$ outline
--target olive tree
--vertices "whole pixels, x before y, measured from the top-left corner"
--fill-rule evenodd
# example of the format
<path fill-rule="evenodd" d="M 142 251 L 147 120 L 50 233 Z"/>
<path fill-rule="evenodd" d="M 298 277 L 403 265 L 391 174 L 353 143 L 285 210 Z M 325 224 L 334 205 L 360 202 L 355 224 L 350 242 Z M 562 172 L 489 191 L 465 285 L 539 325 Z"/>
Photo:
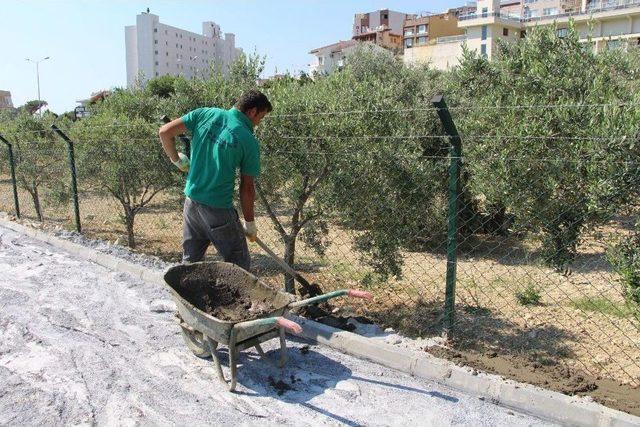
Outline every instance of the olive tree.
<path fill-rule="evenodd" d="M 545 260 L 553 266 L 564 270 L 574 258 L 581 234 L 587 228 L 607 220 L 614 211 L 627 202 L 637 188 L 638 164 L 630 161 L 640 154 L 637 137 L 640 114 L 632 105 L 637 99 L 637 90 L 630 90 L 636 83 L 639 69 L 626 53 L 620 51 L 595 53 L 589 43 L 583 44 L 573 27 L 565 37 L 559 37 L 552 26 L 532 29 L 525 39 L 515 43 L 500 43 L 497 56 L 490 61 L 473 52 L 466 52 L 460 65 L 449 76 L 449 88 L 455 102 L 458 124 L 464 143 L 466 178 L 465 184 L 474 195 L 485 197 L 487 205 L 501 207 L 515 215 L 514 229 L 541 235 Z"/>
<path fill-rule="evenodd" d="M 158 97 L 150 97 L 139 90 L 126 91 L 122 90 L 110 96 L 100 106 L 95 108 L 90 117 L 77 122 L 73 130 L 73 135 L 77 143 L 78 168 L 80 179 L 117 200 L 122 208 L 122 216 L 126 229 L 129 246 L 133 248 L 136 244 L 134 229 L 136 215 L 149 205 L 157 194 L 177 184 L 180 175 L 166 158 L 161 148 L 157 134 L 159 123 L 151 119 L 160 115 L 158 113 L 163 106 Z"/>

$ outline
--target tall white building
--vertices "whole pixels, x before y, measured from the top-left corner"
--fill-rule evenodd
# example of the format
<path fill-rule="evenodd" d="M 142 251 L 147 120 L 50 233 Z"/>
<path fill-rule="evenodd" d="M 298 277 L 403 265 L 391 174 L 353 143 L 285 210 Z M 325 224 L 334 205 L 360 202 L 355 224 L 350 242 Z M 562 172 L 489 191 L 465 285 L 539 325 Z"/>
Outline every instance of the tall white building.
<path fill-rule="evenodd" d="M 128 87 L 134 86 L 138 80 L 142 81 L 163 75 L 182 76 L 189 78 L 196 76 L 207 77 L 210 73 L 211 65 L 219 67 L 225 72 L 233 61 L 242 53 L 241 49 L 235 47 L 235 35 L 231 33 L 225 33 L 222 38 L 220 27 L 212 21 L 203 22 L 203 31 L 202 35 L 160 23 L 158 16 L 148 12 L 144 12 L 136 16 L 136 25 L 125 27 L 127 82 Z"/>

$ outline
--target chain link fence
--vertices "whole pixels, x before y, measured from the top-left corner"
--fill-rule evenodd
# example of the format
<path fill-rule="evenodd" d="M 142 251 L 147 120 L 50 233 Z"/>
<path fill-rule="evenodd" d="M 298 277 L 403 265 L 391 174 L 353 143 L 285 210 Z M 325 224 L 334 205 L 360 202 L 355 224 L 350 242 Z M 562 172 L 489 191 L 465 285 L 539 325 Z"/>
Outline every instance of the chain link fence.
<path fill-rule="evenodd" d="M 589 137 L 464 135 L 460 137 L 444 103 L 421 112 L 438 116 L 443 124 L 434 135 L 317 135 L 313 149 L 296 143 L 295 122 L 303 119 L 292 114 L 286 126 L 274 121 L 267 126 L 282 126 L 278 137 L 293 140 L 290 148 L 275 148 L 263 140 L 263 176 L 258 183 L 257 223 L 260 236 L 277 254 L 326 291 L 350 287 L 366 288 L 375 294 L 374 301 L 358 308 L 341 306 L 342 313 L 363 316 L 412 336 L 440 336 L 444 331 L 457 350 L 465 350 L 489 359 L 502 355 L 542 366 L 565 366 L 630 385 L 640 385 L 640 314 L 638 168 L 636 158 L 609 157 L 603 144 L 603 155 L 566 158 L 489 153 L 465 155 L 466 146 L 484 138 L 502 138 L 505 145 L 535 138 L 552 143 L 577 143 Z M 182 220 L 182 176 L 166 161 L 156 135 L 159 122 L 133 128 L 116 124 L 46 132 L 3 134 L 5 145 L 0 172 L 0 210 L 36 223 L 72 230 L 175 262 L 180 260 Z M 253 267 L 258 275 L 275 287 L 293 287 L 292 279 L 281 275 L 277 265 L 252 245 Z M 334 148 L 322 142 L 334 138 L 350 140 L 357 149 Z M 414 153 L 402 145 L 408 138 L 426 141 L 424 150 Z M 15 175 L 17 203 L 14 199 L 11 168 Z M 77 174 L 77 202 L 71 179 Z"/>

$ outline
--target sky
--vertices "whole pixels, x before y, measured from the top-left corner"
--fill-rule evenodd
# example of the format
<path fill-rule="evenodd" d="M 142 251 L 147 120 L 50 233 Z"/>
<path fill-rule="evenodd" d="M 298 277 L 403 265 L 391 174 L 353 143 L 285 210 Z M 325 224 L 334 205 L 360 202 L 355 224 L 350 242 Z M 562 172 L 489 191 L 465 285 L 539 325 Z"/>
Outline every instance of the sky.
<path fill-rule="evenodd" d="M 71 110 L 77 105 L 76 100 L 87 98 L 91 93 L 99 90 L 126 86 L 126 74 L 124 26 L 135 25 L 136 16 L 148 7 L 153 14 L 159 15 L 161 23 L 202 34 L 202 21 L 212 20 L 221 26 L 222 32 L 236 33 L 236 45 L 248 53 L 256 52 L 267 57 L 266 77 L 277 72 L 306 70 L 312 58 L 308 53 L 311 49 L 351 38 L 353 14 L 388 8 L 406 13 L 439 12 L 463 4 L 464 0 L 455 3 L 443 0 L 148 0 L 0 0 L 1 21 L 0 32 L 2 61 L 0 65 L 0 90 L 10 90 L 15 107 L 37 98 L 36 66 L 24 58 L 39 60 L 49 55 L 50 59 L 40 64 L 41 98 L 48 102 L 51 110 L 58 113 Z"/>

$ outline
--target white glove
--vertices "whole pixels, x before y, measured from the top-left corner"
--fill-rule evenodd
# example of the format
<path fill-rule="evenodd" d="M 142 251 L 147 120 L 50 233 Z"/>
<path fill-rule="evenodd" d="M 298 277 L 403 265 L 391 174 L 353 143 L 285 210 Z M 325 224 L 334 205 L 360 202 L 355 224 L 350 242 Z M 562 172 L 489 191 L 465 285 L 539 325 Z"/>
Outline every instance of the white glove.
<path fill-rule="evenodd" d="M 180 171 L 185 172 L 185 173 L 189 171 L 190 165 L 190 159 L 184 154 L 179 152 L 178 155 L 178 160 L 176 161 L 172 161 L 172 162 Z"/>
<path fill-rule="evenodd" d="M 255 242 L 255 241 L 257 237 L 257 229 L 254 221 L 245 221 L 244 224 L 244 232 L 246 236 L 251 242 Z"/>

